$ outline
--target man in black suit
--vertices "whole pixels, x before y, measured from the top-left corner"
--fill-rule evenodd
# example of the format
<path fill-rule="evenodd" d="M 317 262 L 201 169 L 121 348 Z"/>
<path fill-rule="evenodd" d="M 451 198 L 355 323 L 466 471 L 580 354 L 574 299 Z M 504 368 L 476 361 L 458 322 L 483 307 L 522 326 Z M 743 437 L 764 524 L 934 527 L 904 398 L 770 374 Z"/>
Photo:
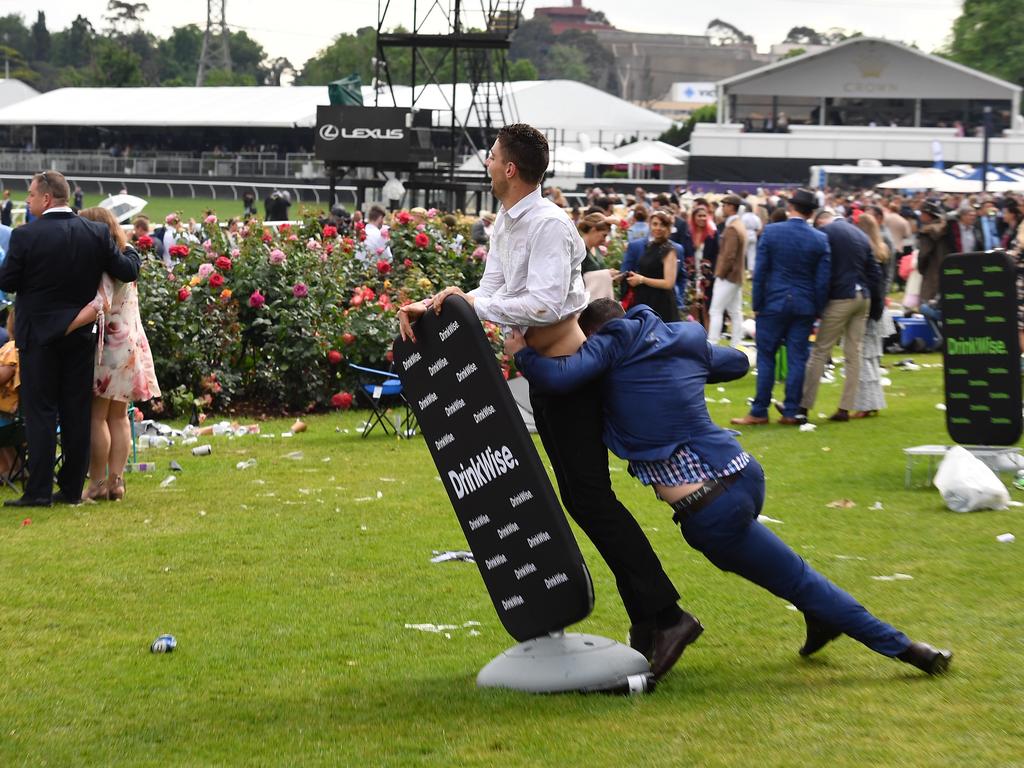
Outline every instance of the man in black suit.
<path fill-rule="evenodd" d="M 806 364 L 800 407 L 796 419 L 805 422 L 809 409 L 814 406 L 827 359 L 838 341 L 842 337 L 845 371 L 845 382 L 838 409 L 829 419 L 838 422 L 847 422 L 855 400 L 859 383 L 863 339 L 867 318 L 879 319 L 884 308 L 883 279 L 881 269 L 873 253 L 870 240 L 855 224 L 828 211 L 820 211 L 813 225 L 827 236 L 831 253 L 831 273 L 827 305 L 822 313 L 814 347 Z"/>
<path fill-rule="evenodd" d="M 90 445 L 90 420 L 95 348 L 93 328 L 88 325 L 68 333 L 69 327 L 82 308 L 94 299 L 103 272 L 128 283 L 137 279 L 141 262 L 136 254 L 121 254 L 106 226 L 77 217 L 68 206 L 69 185 L 60 173 L 49 171 L 34 175 L 28 194 L 28 206 L 36 220 L 12 232 L 9 255 L 0 270 L 0 290 L 16 293 L 15 337 L 20 355 L 20 404 L 26 427 L 29 477 L 22 498 L 4 501 L 6 506 L 49 506 L 54 501 L 79 504 L 88 465 Z M 51 496 L 58 418 L 61 429 L 63 463 L 57 480 L 61 492 Z"/>

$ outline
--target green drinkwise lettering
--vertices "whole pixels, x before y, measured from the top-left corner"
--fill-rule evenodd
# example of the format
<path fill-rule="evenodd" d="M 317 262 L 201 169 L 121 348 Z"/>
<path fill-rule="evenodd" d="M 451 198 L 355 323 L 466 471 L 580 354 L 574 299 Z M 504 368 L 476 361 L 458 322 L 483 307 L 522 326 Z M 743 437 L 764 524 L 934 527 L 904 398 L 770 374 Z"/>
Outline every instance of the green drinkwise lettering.
<path fill-rule="evenodd" d="M 993 355 L 1006 354 L 1007 350 L 1005 342 L 988 336 L 982 337 L 972 337 L 961 339 L 947 338 L 947 355 L 966 356 Z"/>

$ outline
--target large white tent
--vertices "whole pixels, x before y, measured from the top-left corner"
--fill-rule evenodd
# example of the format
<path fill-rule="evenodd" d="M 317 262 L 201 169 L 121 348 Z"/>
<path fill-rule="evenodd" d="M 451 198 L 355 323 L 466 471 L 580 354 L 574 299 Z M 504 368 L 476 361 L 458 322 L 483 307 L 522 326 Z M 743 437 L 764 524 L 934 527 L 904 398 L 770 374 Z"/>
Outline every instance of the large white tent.
<path fill-rule="evenodd" d="M 39 92 L 27 84 L 19 80 L 11 78 L 0 78 L 0 108 L 6 107 L 13 104 L 38 96 Z"/>
<path fill-rule="evenodd" d="M 0 124 L 28 126 L 58 125 L 79 126 L 147 126 L 168 128 L 203 127 L 308 128 L 315 126 L 317 105 L 328 104 L 327 90 L 324 86 L 280 87 L 60 88 L 0 109 Z M 508 118 L 529 123 L 548 132 L 555 144 L 594 143 L 610 147 L 628 137 L 655 138 L 673 124 L 668 118 L 576 81 L 550 80 L 481 85 L 480 89 L 500 90 Z M 417 107 L 435 110 L 435 125 L 449 125 L 451 120 L 452 87 L 443 86 L 416 86 Z M 362 89 L 365 105 L 410 106 L 412 99 L 412 87 L 383 88 L 377 95 L 368 85 Z M 472 94 L 468 84 L 458 84 L 455 89 L 456 119 L 473 127 L 486 119 L 470 106 Z M 491 121 L 500 123 L 500 117 L 491 114 Z M 129 105 L 146 105 L 133 110 Z"/>

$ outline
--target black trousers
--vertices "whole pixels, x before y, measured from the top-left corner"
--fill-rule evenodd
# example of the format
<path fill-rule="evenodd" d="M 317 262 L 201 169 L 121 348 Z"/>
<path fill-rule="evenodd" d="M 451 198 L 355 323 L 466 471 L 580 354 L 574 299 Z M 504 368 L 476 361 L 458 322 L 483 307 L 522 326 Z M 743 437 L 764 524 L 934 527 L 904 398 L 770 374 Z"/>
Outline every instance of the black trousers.
<path fill-rule="evenodd" d="M 675 604 L 679 596 L 645 535 L 631 514 L 619 501 L 612 490 L 608 462 L 608 453 L 602 438 L 603 425 L 602 396 L 599 382 L 595 382 L 567 395 L 541 395 L 531 390 L 530 398 L 538 431 L 553 467 L 562 502 L 570 515 L 591 540 L 613 573 L 626 610 L 632 623 L 649 622 L 661 610 Z"/>
<path fill-rule="evenodd" d="M 48 345 L 30 345 L 19 354 L 20 376 L 20 405 L 26 428 L 29 478 L 25 490 L 25 496 L 35 499 L 49 498 L 52 492 L 58 418 L 61 429 L 61 443 L 64 460 L 57 479 L 62 493 L 69 498 L 80 498 L 88 469 L 90 452 L 92 387 L 94 374 L 96 341 L 91 327 L 87 326 Z"/>

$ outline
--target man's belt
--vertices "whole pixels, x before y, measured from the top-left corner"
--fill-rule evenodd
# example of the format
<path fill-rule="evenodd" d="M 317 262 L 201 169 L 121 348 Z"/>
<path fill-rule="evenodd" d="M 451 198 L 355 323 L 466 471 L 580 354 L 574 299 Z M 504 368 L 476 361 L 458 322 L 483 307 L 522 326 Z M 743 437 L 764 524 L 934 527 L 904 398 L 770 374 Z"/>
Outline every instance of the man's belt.
<path fill-rule="evenodd" d="M 727 476 L 706 481 L 700 488 L 671 504 L 674 511 L 673 522 L 679 524 L 682 520 L 695 514 L 715 500 L 738 479 L 740 472 L 738 472 Z"/>

